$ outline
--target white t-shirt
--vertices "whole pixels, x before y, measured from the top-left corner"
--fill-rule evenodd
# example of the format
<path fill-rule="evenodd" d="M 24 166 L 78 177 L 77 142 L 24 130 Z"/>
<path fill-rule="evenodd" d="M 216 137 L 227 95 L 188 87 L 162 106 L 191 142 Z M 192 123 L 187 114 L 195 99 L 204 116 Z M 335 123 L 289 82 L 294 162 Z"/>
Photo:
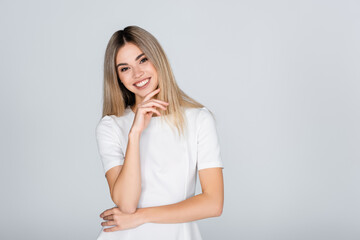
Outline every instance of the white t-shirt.
<path fill-rule="evenodd" d="M 185 113 L 188 128 L 185 128 L 185 138 L 180 138 L 177 132 L 170 127 L 165 121 L 161 121 L 160 117 L 152 117 L 147 128 L 143 130 L 140 140 L 140 155 L 142 191 L 137 208 L 141 208 L 166 205 L 183 201 L 195 195 L 197 170 L 216 167 L 224 168 L 220 153 L 220 149 L 215 120 L 207 108 L 186 108 Z M 114 166 L 123 165 L 128 139 L 128 134 L 136 114 L 127 106 L 124 115 L 118 117 L 114 115 L 102 117 L 96 128 L 96 135 L 99 153 L 103 165 L 104 173 Z M 180 240 L 202 240 L 197 223 L 194 222 L 161 224 L 157 223 L 146 223 L 135 228 L 110 232 L 103 232 L 103 228 L 110 228 L 111 226 L 102 227 L 98 240 Z"/>

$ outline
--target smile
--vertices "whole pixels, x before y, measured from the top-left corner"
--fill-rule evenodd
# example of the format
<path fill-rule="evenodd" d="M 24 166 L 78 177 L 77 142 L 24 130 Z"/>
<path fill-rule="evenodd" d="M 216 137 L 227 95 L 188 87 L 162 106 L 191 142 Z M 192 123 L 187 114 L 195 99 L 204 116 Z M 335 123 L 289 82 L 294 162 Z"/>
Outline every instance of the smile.
<path fill-rule="evenodd" d="M 142 89 L 146 87 L 150 81 L 150 78 L 143 80 L 134 84 L 134 87 L 135 85 L 138 89 Z"/>

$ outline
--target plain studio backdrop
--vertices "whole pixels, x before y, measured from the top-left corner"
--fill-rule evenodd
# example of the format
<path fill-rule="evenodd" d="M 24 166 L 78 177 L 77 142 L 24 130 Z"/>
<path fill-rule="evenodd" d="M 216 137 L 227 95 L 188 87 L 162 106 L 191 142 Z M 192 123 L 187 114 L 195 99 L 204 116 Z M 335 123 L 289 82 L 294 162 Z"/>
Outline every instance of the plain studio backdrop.
<path fill-rule="evenodd" d="M 95 128 L 101 117 L 103 76 L 103 59 L 107 42 L 114 32 L 129 25 L 137 25 L 147 30 L 157 38 L 167 54 L 179 85 L 183 90 L 215 113 L 224 165 L 225 199 L 223 215 L 198 221 L 204 240 L 304 240 L 334 239 L 345 240 L 360 239 L 360 31 L 360 5 L 358 1 L 125 1 L 1 1 L 0 3 L 1 107 L 1 173 L 1 224 L 0 239 L 60 239 L 95 239 L 101 228 L 100 212 L 113 206 L 96 145 Z M 198 182 L 197 193 L 201 190 Z"/>

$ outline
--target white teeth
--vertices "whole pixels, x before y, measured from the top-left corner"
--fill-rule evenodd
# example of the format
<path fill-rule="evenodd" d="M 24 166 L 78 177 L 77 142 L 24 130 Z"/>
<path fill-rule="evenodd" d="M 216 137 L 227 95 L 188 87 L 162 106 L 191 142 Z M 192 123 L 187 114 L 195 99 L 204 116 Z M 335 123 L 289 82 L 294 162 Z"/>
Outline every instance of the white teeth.
<path fill-rule="evenodd" d="M 141 87 L 145 85 L 149 80 L 149 79 L 145 80 L 140 82 L 141 83 L 136 84 L 137 87 Z"/>

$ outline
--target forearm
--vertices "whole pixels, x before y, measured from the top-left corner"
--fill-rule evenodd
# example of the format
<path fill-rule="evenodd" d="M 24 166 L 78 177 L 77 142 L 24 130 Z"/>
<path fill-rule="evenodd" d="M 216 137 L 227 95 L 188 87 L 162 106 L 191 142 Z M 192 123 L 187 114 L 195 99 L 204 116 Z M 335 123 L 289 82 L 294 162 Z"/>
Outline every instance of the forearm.
<path fill-rule="evenodd" d="M 120 172 L 114 184 L 112 198 L 115 204 L 122 210 L 128 212 L 132 212 L 136 210 L 138 202 L 140 197 L 141 191 L 141 181 L 140 158 L 139 148 L 140 142 L 140 133 L 130 132 L 128 136 L 128 143 L 126 151 L 124 163 Z"/>
<path fill-rule="evenodd" d="M 154 207 L 142 208 L 136 210 L 145 223 L 179 223 L 188 222 L 211 217 L 216 217 L 221 215 L 222 211 L 222 205 L 205 193 L 202 193 L 197 195 L 180 202 L 173 204 Z"/>

